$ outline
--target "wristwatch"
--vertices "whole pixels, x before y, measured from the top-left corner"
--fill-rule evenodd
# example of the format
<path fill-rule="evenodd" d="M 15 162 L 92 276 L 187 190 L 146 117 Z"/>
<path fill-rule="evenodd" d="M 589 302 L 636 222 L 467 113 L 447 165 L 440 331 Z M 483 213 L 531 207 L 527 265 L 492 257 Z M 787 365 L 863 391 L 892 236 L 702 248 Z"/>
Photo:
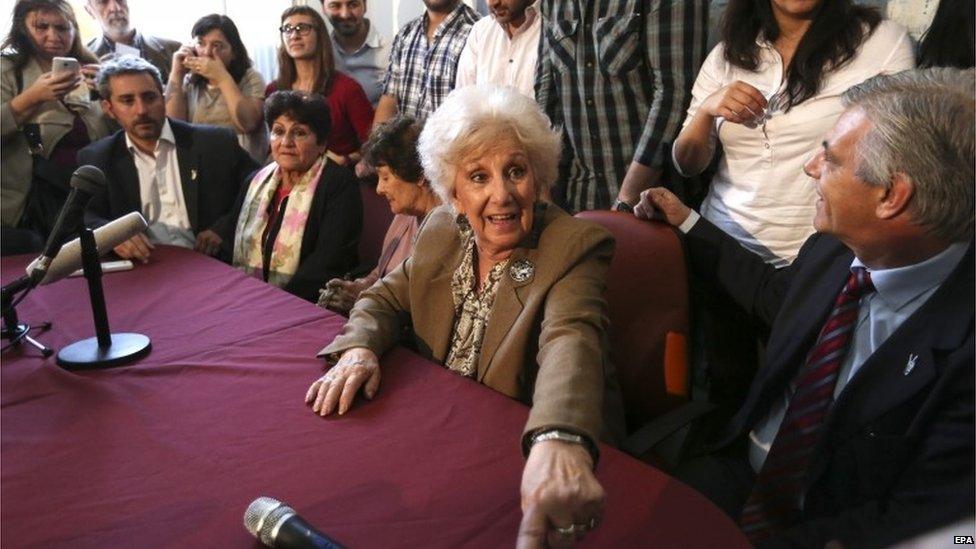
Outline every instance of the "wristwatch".
<path fill-rule="evenodd" d="M 617 199 L 611 208 L 611 210 L 632 213 L 634 213 L 634 210 L 632 206 L 623 200 Z"/>
<path fill-rule="evenodd" d="M 595 444 L 586 437 L 570 432 L 558 429 L 543 429 L 531 435 L 526 449 L 526 455 L 536 443 L 545 441 L 554 440 L 580 445 L 584 447 L 592 457 L 594 469 L 599 457 L 599 452 Z"/>

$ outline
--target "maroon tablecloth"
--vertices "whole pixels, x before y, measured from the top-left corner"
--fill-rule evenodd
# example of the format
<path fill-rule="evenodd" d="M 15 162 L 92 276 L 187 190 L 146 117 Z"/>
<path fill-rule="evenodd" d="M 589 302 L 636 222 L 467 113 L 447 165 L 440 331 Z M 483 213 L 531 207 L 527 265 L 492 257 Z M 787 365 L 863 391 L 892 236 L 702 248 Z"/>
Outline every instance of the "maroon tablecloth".
<path fill-rule="evenodd" d="M 256 544 L 242 526 L 243 511 L 256 496 L 268 495 L 285 501 L 323 531 L 350 547 L 512 547 L 520 520 L 519 485 L 523 462 L 517 442 L 528 411 L 520 404 L 400 349 L 383 357 L 383 385 L 373 402 L 361 401 L 342 418 L 323 419 L 311 413 L 302 400 L 309 383 L 323 370 L 314 353 L 335 335 L 345 320 L 188 250 L 160 247 L 149 265 L 104 277 L 112 330 L 141 332 L 152 338 L 153 352 L 135 364 L 115 369 L 79 373 L 67 372 L 29 347 L 5 352 L 0 367 L 0 545 L 60 547 L 252 547 Z M 585 540 L 588 546 L 747 547 L 734 524 L 695 492 L 654 469 L 612 449 L 605 447 L 597 476 L 609 494 L 605 522 Z M 34 290 L 17 309 L 23 321 L 53 320 L 54 328 L 39 338 L 56 348 L 94 334 L 84 278 L 76 278 Z M 27 258 L 3 258 L 1 278 L 5 284 L 21 274 Z"/>

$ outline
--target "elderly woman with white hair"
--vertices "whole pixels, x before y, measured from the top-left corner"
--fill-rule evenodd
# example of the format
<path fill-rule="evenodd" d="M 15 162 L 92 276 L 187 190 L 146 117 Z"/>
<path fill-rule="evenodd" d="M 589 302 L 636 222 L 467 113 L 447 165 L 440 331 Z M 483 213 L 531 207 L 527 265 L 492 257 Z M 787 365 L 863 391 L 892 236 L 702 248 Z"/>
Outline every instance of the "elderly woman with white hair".
<path fill-rule="evenodd" d="M 596 441 L 619 434 L 623 424 L 619 388 L 607 356 L 605 276 L 613 251 L 613 239 L 602 227 L 573 217 L 543 199 L 557 176 L 560 137 L 534 102 L 510 88 L 468 87 L 455 91 L 427 121 L 417 147 L 426 174 L 445 205 L 429 214 L 416 241 L 413 256 L 362 294 L 341 334 L 319 354 L 337 363 L 311 385 L 305 399 L 317 414 L 346 413 L 361 388 L 366 398 L 375 398 L 381 378 L 378 357 L 399 342 L 401 313 L 409 315 L 418 352 L 455 372 L 532 406 L 521 442 L 527 458 L 522 480 L 523 536 L 547 537 L 556 545 L 582 536 L 602 519 L 604 493 L 592 472 L 598 457 Z"/>

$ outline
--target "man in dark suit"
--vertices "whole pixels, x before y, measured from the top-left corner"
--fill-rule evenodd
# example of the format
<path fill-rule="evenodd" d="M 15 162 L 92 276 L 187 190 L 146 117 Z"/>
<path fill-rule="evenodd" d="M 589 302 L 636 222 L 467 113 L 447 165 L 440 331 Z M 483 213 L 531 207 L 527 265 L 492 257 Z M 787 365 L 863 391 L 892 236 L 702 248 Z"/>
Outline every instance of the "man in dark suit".
<path fill-rule="evenodd" d="M 655 209 L 685 233 L 690 266 L 771 330 L 763 367 L 757 372 L 746 401 L 711 454 L 685 464 L 676 475 L 704 493 L 736 520 L 752 541 L 761 546 L 821 546 L 833 540 L 850 547 L 882 546 L 974 513 L 974 161 L 974 72 L 931 68 L 872 79 L 845 93 L 846 109 L 805 169 L 817 185 L 816 233 L 807 242 L 792 265 L 777 271 L 662 189 L 646 190 L 636 213 L 645 218 Z"/>
<path fill-rule="evenodd" d="M 155 244 L 161 243 L 192 248 L 209 255 L 218 255 L 223 243 L 220 234 L 233 234 L 232 208 L 240 186 L 257 165 L 239 145 L 233 132 L 229 129 L 188 124 L 166 118 L 161 78 L 157 69 L 144 60 L 134 57 L 122 57 L 103 65 L 99 74 L 99 85 L 104 112 L 117 121 L 123 129 L 84 148 L 78 154 L 78 163 L 95 165 L 104 171 L 108 179 L 107 191 L 92 198 L 86 217 L 87 224 L 96 226 L 133 211 L 140 211 L 149 223 L 147 234 L 139 234 L 113 249 L 121 257 L 147 261 Z"/>

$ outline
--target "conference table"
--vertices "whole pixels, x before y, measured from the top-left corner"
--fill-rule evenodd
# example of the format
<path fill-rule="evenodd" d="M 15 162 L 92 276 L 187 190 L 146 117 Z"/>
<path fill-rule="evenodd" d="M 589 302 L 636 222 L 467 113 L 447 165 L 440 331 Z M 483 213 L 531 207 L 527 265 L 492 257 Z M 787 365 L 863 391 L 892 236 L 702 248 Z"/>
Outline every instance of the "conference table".
<path fill-rule="evenodd" d="M 272 496 L 286 503 L 326 534 L 348 547 L 513 547 L 521 517 L 519 490 L 523 459 L 518 444 L 528 410 L 526 406 L 398 347 L 382 357 L 382 386 L 372 402 L 361 399 L 341 417 L 320 418 L 302 402 L 309 384 L 323 372 L 324 363 L 314 354 L 337 334 L 346 319 L 247 276 L 217 261 L 181 248 L 159 247 L 148 264 L 103 276 L 111 330 L 146 334 L 152 341 L 151 353 L 130 365 L 105 370 L 66 371 L 28 345 L 8 350 L 0 358 L 0 546 L 12 547 L 258 547 L 242 525 L 243 510 L 258 496 Z M 608 494 L 604 521 L 580 546 L 749 547 L 733 522 L 697 493 L 660 471 L 604 445 L 596 475 Z M 71 278 L 34 289 L 17 307 L 22 322 L 53 321 L 52 329 L 35 337 L 56 349 L 95 334 L 85 278 Z M 0 277 L 5 285 L 21 275 L 30 257 L 15 256 L 0 261 Z"/>

